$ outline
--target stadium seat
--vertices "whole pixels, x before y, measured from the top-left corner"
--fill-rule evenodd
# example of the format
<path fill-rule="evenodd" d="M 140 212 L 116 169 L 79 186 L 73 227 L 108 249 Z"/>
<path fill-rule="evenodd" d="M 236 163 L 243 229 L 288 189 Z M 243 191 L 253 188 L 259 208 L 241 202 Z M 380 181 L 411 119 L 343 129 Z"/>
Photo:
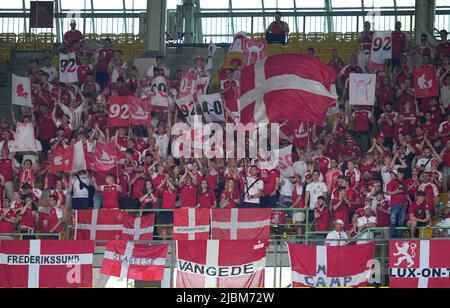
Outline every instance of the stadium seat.
<path fill-rule="evenodd" d="M 264 33 L 254 33 L 252 36 L 253 39 L 264 39 L 266 38 L 266 34 Z"/>
<path fill-rule="evenodd" d="M 296 43 L 291 43 L 283 47 L 283 53 L 288 53 L 301 54 L 302 52 L 302 46 L 300 44 Z"/>
<path fill-rule="evenodd" d="M 15 44 L 17 40 L 17 35 L 14 33 L 0 33 L 0 40 L 2 43 L 3 46 L 3 43 Z"/>
<path fill-rule="evenodd" d="M 99 39 L 99 35 L 95 33 L 86 33 L 85 36 L 86 41 L 89 43 L 95 43 L 100 41 Z"/>
<path fill-rule="evenodd" d="M 344 38 L 344 34 L 339 32 L 328 32 L 330 33 L 326 33 L 325 37 L 325 41 L 330 42 L 337 42 L 335 41 L 341 42 Z"/>
<path fill-rule="evenodd" d="M 359 33 L 355 32 L 348 32 L 344 34 L 344 42 L 356 42 L 358 37 Z"/>
<path fill-rule="evenodd" d="M 130 33 L 122 33 L 117 35 L 117 39 L 116 42 L 120 44 L 126 44 L 133 43 L 135 40 L 135 35 Z"/>
<path fill-rule="evenodd" d="M 37 51 L 42 50 L 52 50 L 54 46 L 55 39 L 55 35 L 52 33 L 39 33 L 36 37 L 36 49 Z"/>
<path fill-rule="evenodd" d="M 131 51 L 130 55 L 131 59 L 133 59 L 140 56 L 145 53 L 145 44 L 137 43 L 136 42 L 131 45 Z"/>
<path fill-rule="evenodd" d="M 305 33 L 294 32 L 289 34 L 289 42 L 292 43 L 296 43 L 305 41 L 306 35 L 305 37 Z"/>
<path fill-rule="evenodd" d="M 99 40 L 103 40 L 107 38 L 111 39 L 112 42 L 115 43 L 117 39 L 117 35 L 113 33 L 104 33 L 99 36 Z"/>
<path fill-rule="evenodd" d="M 134 41 L 135 43 L 144 44 L 145 44 L 146 40 L 145 38 L 145 34 L 143 33 L 136 35 Z"/>
<path fill-rule="evenodd" d="M 282 54 L 283 52 L 283 45 L 279 44 L 269 44 L 267 48 L 267 55 L 270 56 L 278 54 Z"/>
<path fill-rule="evenodd" d="M 307 33 L 307 41 L 310 42 L 314 42 L 318 43 L 319 42 L 323 42 L 325 39 L 325 33 L 317 32 Z"/>
<path fill-rule="evenodd" d="M 35 51 L 36 35 L 32 33 L 20 33 L 18 36 L 17 40 L 16 49 L 19 51 Z"/>

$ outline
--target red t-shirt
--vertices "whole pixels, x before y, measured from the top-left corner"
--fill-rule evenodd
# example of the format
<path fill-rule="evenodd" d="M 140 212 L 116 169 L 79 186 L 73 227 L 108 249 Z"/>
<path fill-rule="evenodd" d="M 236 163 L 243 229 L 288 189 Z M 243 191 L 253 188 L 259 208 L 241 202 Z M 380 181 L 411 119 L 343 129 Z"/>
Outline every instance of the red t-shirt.
<path fill-rule="evenodd" d="M 404 32 L 400 31 L 399 32 L 395 31 L 391 33 L 392 43 L 392 57 L 395 58 L 399 58 L 405 53 L 406 49 L 406 42 L 407 36 Z"/>
<path fill-rule="evenodd" d="M 58 224 L 59 220 L 63 218 L 63 210 L 60 208 L 52 208 L 49 215 L 48 216 L 48 225 L 47 227 L 48 231 L 49 231 L 55 227 Z M 54 233 L 61 233 L 63 229 L 64 225 L 62 224 L 60 224 L 56 230 L 55 229 Z"/>
<path fill-rule="evenodd" d="M 91 67 L 88 65 L 84 66 L 80 66 L 77 68 L 78 82 L 81 85 L 85 83 L 87 79 L 87 77 L 92 71 Z"/>
<path fill-rule="evenodd" d="M 377 204 L 377 226 L 380 227 L 386 227 L 390 226 L 390 215 L 383 212 L 382 213 L 380 209 L 389 210 L 390 208 L 390 203 L 387 201 L 382 201 L 382 202 Z"/>
<path fill-rule="evenodd" d="M 51 112 L 46 113 L 48 114 L 44 114 L 40 116 L 38 121 L 39 127 L 39 133 L 38 138 L 42 140 L 50 140 L 55 137 L 56 133 L 56 127 L 52 119 Z"/>
<path fill-rule="evenodd" d="M 102 49 L 99 51 L 99 55 L 105 56 L 103 58 L 99 58 L 98 64 L 97 67 L 97 72 L 107 72 L 108 67 L 111 60 L 114 56 L 114 50 L 112 49 Z"/>
<path fill-rule="evenodd" d="M 406 205 L 407 200 L 406 198 L 407 192 L 407 188 L 404 182 L 402 182 L 398 180 L 391 180 L 386 187 L 387 191 L 390 192 L 397 191 L 400 185 L 402 185 L 404 189 L 404 192 L 402 193 L 391 196 L 391 205 L 397 205 L 401 204 Z"/>
<path fill-rule="evenodd" d="M 218 182 L 218 174 L 213 174 L 209 173 L 205 176 L 205 180 L 206 180 L 208 184 L 208 188 L 211 190 L 212 190 L 216 189 Z"/>
<path fill-rule="evenodd" d="M 415 201 L 409 206 L 408 213 L 407 221 L 408 220 L 410 220 L 410 215 L 414 215 L 416 218 L 421 219 L 425 219 L 426 213 L 428 211 L 430 211 L 430 206 L 425 202 L 420 205 Z"/>
<path fill-rule="evenodd" d="M 176 206 L 177 191 L 171 191 L 167 189 L 162 192 L 162 209 L 174 209 Z"/>
<path fill-rule="evenodd" d="M 209 189 L 207 193 L 200 193 L 198 197 L 200 208 L 205 209 L 210 209 L 214 206 L 214 202 L 217 202 L 216 197 L 213 191 Z"/>
<path fill-rule="evenodd" d="M 116 185 L 108 186 L 106 185 L 101 187 L 101 191 L 103 192 L 103 208 L 106 209 L 119 209 L 119 201 L 118 203 L 119 195 L 118 186 Z"/>
<path fill-rule="evenodd" d="M 13 164 L 11 159 L 7 158 L 8 159 L 0 159 L 0 175 L 1 175 L 5 178 L 5 182 L 11 182 L 15 179 L 14 178 Z"/>
<path fill-rule="evenodd" d="M 198 191 L 197 186 L 193 185 L 185 185 L 180 189 L 181 197 L 181 206 L 184 207 L 193 208 L 197 206 L 197 197 Z"/>
<path fill-rule="evenodd" d="M 69 43 L 73 43 L 79 41 L 83 41 L 85 38 L 83 34 L 79 31 L 77 30 L 73 30 L 75 31 L 69 30 L 71 31 L 66 32 L 64 36 L 64 41 Z"/>
<path fill-rule="evenodd" d="M 318 212 L 320 216 L 317 220 L 316 225 L 316 231 L 319 232 L 326 232 L 329 230 L 329 226 L 331 217 L 331 213 L 329 209 L 326 207 L 322 207 Z"/>
<path fill-rule="evenodd" d="M 143 191 L 143 190 L 145 186 L 145 179 L 141 178 L 137 179 L 133 186 L 132 191 L 132 199 L 139 199 L 144 196 Z"/>
<path fill-rule="evenodd" d="M 369 124 L 372 113 L 368 111 L 364 110 L 360 110 L 353 113 L 354 121 L 354 126 L 353 130 L 356 132 L 368 132 L 370 128 Z"/>
<path fill-rule="evenodd" d="M 0 234 L 9 234 L 14 233 L 14 223 L 10 223 L 4 220 L 1 220 L 0 223 Z M 8 209 L 6 214 L 6 218 L 9 219 L 16 219 L 16 215 L 13 209 Z M 0 216 L 2 216 L 5 214 L 5 210 L 4 209 L 0 209 Z"/>
<path fill-rule="evenodd" d="M 261 179 L 264 183 L 263 192 L 265 196 L 267 196 L 271 195 L 274 191 L 276 187 L 277 180 L 280 176 L 279 171 L 275 169 L 270 170 L 264 169 L 262 169 L 260 177 Z"/>
<path fill-rule="evenodd" d="M 436 59 L 442 60 L 442 57 L 445 55 L 450 55 L 450 41 L 441 42 L 443 41 L 439 42 L 435 45 L 436 57 Z"/>

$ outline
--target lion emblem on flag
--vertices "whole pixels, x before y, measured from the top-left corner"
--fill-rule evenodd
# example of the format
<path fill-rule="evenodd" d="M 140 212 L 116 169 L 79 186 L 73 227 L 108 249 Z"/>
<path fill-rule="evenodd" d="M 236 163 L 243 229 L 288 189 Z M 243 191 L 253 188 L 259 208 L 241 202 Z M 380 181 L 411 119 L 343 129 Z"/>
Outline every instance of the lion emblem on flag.
<path fill-rule="evenodd" d="M 410 244 L 406 242 L 405 242 L 401 245 L 399 245 L 399 243 L 394 244 L 396 245 L 397 252 L 392 255 L 395 257 L 399 257 L 397 263 L 394 265 L 397 267 L 401 265 L 402 263 L 406 261 L 408 268 L 410 268 L 415 265 L 414 258 L 416 257 L 416 253 L 417 245 L 415 244 Z"/>

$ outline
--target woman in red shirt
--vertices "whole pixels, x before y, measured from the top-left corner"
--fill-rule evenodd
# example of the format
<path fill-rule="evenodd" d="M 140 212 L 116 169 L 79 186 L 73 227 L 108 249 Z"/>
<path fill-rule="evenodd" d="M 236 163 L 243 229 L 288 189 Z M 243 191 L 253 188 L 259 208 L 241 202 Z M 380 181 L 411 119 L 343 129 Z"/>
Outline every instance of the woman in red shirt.
<path fill-rule="evenodd" d="M 240 197 L 238 192 L 236 189 L 235 183 L 236 183 L 234 179 L 228 179 L 228 180 L 224 189 L 221 195 L 221 197 L 220 208 L 225 209 L 230 209 L 237 208 L 237 207 L 240 202 Z"/>
<path fill-rule="evenodd" d="M 217 208 L 217 200 L 215 194 L 213 190 L 209 189 L 207 180 L 203 180 L 201 183 L 201 191 L 199 192 L 197 209 L 198 208 L 205 209 Z"/>
<path fill-rule="evenodd" d="M 19 171 L 20 186 L 22 187 L 24 184 L 28 184 L 32 186 L 34 189 L 34 187 L 36 180 L 36 166 L 33 166 L 33 163 L 29 160 L 25 160 L 22 165 Z"/>
<path fill-rule="evenodd" d="M 33 199 L 31 196 L 27 196 L 25 200 L 25 206 L 21 209 L 20 213 L 21 221 L 21 233 L 24 234 L 34 234 L 38 218 L 37 207 L 34 203 Z M 31 240 L 36 238 L 33 236 L 23 236 L 23 239 Z"/>
<path fill-rule="evenodd" d="M 152 180 L 148 180 L 145 184 L 145 187 L 143 191 L 144 196 L 140 198 L 141 206 L 141 208 L 145 210 L 149 210 L 155 207 L 157 200 L 157 198 L 154 193 L 153 185 Z"/>
<path fill-rule="evenodd" d="M 11 209 L 11 202 L 9 199 L 5 198 L 3 201 L 3 207 L 0 211 L 0 234 L 10 234 L 14 233 L 14 226 L 16 222 L 16 215 L 13 209 Z"/>
<path fill-rule="evenodd" d="M 158 189 L 161 193 L 162 199 L 162 209 L 168 210 L 172 210 L 176 208 L 177 192 L 177 188 L 175 182 L 175 178 L 171 176 L 167 175 L 166 176 L 165 180 L 159 185 Z M 166 226 L 173 224 L 173 211 L 163 212 L 158 214 L 158 225 L 164 225 L 164 227 L 161 227 L 160 233 L 163 240 L 166 240 L 168 235 L 171 231 L 171 227 Z"/>

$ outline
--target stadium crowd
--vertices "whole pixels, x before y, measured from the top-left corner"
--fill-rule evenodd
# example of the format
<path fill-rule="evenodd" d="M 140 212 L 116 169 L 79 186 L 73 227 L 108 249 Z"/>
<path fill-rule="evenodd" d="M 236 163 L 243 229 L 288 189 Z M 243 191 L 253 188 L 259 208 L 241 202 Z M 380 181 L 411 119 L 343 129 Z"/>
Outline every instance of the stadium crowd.
<path fill-rule="evenodd" d="M 121 50 L 116 50 L 109 39 L 103 40 L 103 48 L 95 54 L 84 51 L 84 37 L 72 22 L 72 28 L 64 37 L 64 49 L 77 51 L 78 84 L 59 83 L 58 72 L 49 56 L 42 64 L 36 59 L 31 59 L 27 73 L 32 85 L 33 108 L 22 107 L 20 113 L 12 112 L 12 121 L 4 118 L 1 123 L 0 195 L 4 195 L 0 212 L 0 233 L 60 233 L 67 222 L 69 209 L 80 210 L 91 208 L 154 209 L 172 209 L 177 207 L 224 208 L 247 207 L 294 208 L 293 214 L 282 212 L 279 223 L 283 225 L 288 217 L 297 225 L 314 221 L 316 232 L 328 233 L 328 239 L 344 239 L 374 227 L 391 227 L 390 238 L 402 238 L 405 232 L 398 227 L 407 227 L 414 238 L 419 226 L 430 227 L 442 218 L 441 227 L 450 227 L 450 213 L 441 203 L 440 195 L 450 191 L 450 45 L 445 30 L 441 31 L 441 40 L 433 46 L 426 35 L 422 35 L 420 46 L 413 46 L 397 22 L 392 35 L 393 58 L 385 72 L 378 73 L 375 108 L 349 106 L 349 74 L 369 72 L 368 58 L 371 48 L 373 32 L 368 22 L 359 37 L 360 53 L 352 55 L 348 61 L 339 57 L 339 44 L 333 52 L 329 65 L 339 73 L 336 83 L 340 94 L 339 111 L 329 117 L 322 127 L 308 123 L 283 123 L 281 145 L 294 145 L 294 163 L 292 176 L 282 177 L 278 169 L 269 170 L 261 168 L 261 160 L 177 159 L 171 155 L 172 125 L 186 120 L 174 104 L 165 112 L 153 111 L 151 125 L 116 128 L 108 128 L 108 104 L 111 96 L 143 96 L 155 77 L 166 77 L 170 95 L 175 99 L 180 86 L 182 71 L 171 74 L 162 56 L 158 57 L 156 65 L 145 72 L 123 60 Z M 95 142 L 114 143 L 119 154 L 118 174 L 105 174 L 86 169 L 75 174 L 52 172 L 49 167 L 54 151 L 81 141 L 86 152 L 94 152 Z M 436 66 L 441 96 L 422 100 L 415 99 L 412 70 L 419 66 Z M 38 153 L 15 153 L 11 151 L 17 122 L 33 123 L 42 151 Z M 240 83 L 241 62 L 236 60 L 223 76 L 221 91 L 230 119 L 235 113 L 236 90 Z M 200 56 L 195 58 L 192 71 L 199 77 L 212 76 L 210 63 Z M 289 31 L 279 15 L 268 31 L 269 38 Z M 160 224 L 171 223 L 172 215 L 159 215 Z M 300 226 L 294 231 L 300 235 L 306 231 Z M 314 49 L 308 49 L 308 55 L 314 57 Z M 310 215 L 300 209 L 313 209 Z"/>

